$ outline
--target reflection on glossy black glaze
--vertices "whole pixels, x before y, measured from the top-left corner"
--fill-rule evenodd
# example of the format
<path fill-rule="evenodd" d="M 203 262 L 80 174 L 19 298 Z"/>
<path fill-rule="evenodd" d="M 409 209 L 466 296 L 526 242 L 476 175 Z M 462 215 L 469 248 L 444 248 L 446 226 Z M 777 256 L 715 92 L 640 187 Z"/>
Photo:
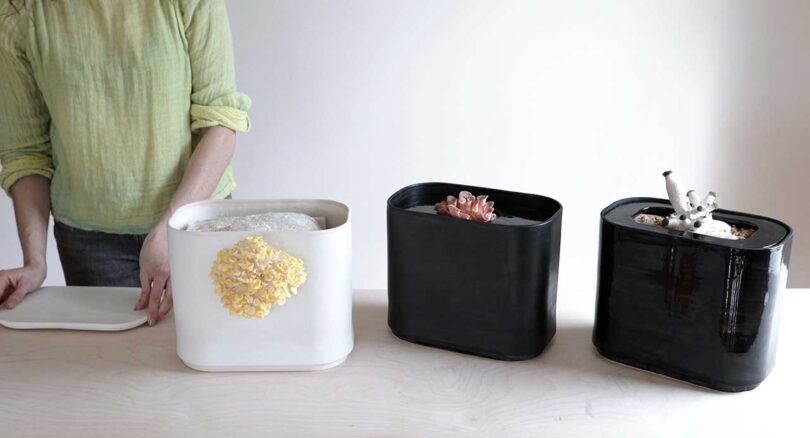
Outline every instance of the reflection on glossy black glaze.
<path fill-rule="evenodd" d="M 651 198 L 634 198 L 615 202 L 602 212 L 600 260 L 597 305 L 593 342 L 602 355 L 614 360 L 722 391 L 741 391 L 753 389 L 766 378 L 773 365 L 778 327 L 778 309 L 785 283 L 792 236 L 790 227 L 772 219 L 721 210 L 715 216 L 731 222 L 752 224 L 758 229 L 749 239 L 736 241 L 696 235 L 635 223 L 631 217 L 642 208 L 666 206 L 668 201 Z"/>
<path fill-rule="evenodd" d="M 445 183 L 425 183 L 407 187 L 394 194 L 388 201 L 388 261 L 389 325 L 396 336 L 409 341 L 504 360 L 528 359 L 541 353 L 554 334 L 556 327 L 556 296 L 562 208 L 558 201 L 542 196 Z M 488 194 L 501 212 L 527 219 L 525 225 L 474 222 L 408 209 L 420 205 L 431 205 L 463 189 L 478 194 Z"/>

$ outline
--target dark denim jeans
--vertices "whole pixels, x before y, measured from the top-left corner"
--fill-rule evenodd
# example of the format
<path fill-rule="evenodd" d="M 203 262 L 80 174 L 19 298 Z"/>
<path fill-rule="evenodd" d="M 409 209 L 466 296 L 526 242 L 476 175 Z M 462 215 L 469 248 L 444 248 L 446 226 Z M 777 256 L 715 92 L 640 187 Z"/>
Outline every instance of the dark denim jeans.
<path fill-rule="evenodd" d="M 54 234 L 66 284 L 70 286 L 105 286 L 140 287 L 139 255 L 145 239 L 147 235 L 115 234 L 77 229 L 55 221 Z M 224 199 L 232 199 L 231 194 Z"/>
<path fill-rule="evenodd" d="M 137 235 L 115 234 L 77 229 L 55 221 L 54 234 L 66 284 L 70 286 L 107 286 L 140 287 L 139 270 L 139 254 L 147 234 Z"/>

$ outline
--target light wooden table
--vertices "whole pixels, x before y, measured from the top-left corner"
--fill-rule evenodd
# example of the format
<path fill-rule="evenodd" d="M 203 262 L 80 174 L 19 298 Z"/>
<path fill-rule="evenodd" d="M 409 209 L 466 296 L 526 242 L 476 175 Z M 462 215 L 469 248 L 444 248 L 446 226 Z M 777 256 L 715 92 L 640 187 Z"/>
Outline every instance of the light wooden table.
<path fill-rule="evenodd" d="M 541 357 L 524 362 L 502 362 L 412 344 L 393 337 L 386 324 L 386 296 L 384 291 L 359 291 L 355 293 L 356 348 L 344 364 L 328 371 L 293 373 L 202 373 L 186 368 L 175 355 L 174 328 L 171 318 L 153 328 L 143 327 L 118 334 L 58 331 L 16 331 L 0 328 L 0 437 L 13 436 L 393 436 L 701 436 L 808 436 L 809 409 L 808 316 L 810 290 L 787 290 L 783 317 L 777 366 L 769 378 L 753 392 L 733 394 L 715 392 L 606 361 L 595 352 L 590 341 L 593 312 L 593 293 L 561 292 L 558 302 L 558 333 Z"/>

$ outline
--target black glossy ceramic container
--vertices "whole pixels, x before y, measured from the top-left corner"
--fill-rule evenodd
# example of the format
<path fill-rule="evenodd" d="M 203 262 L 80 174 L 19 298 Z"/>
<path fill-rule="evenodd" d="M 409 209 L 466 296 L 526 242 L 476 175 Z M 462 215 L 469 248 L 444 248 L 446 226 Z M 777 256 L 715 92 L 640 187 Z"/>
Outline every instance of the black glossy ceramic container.
<path fill-rule="evenodd" d="M 389 325 L 396 336 L 409 341 L 502 360 L 521 360 L 538 356 L 554 335 L 556 328 L 556 296 L 562 211 L 561 203 L 543 196 L 446 183 L 424 183 L 403 188 L 389 198 L 387 207 L 388 243 Z M 494 223 L 481 223 L 437 215 L 431 207 L 451 195 L 455 195 L 465 189 L 476 195 L 488 194 L 500 216 Z"/>
<path fill-rule="evenodd" d="M 756 229 L 748 239 L 729 240 L 636 223 L 633 218 L 642 212 L 668 216 L 672 211 L 668 201 L 654 198 L 632 198 L 617 201 L 601 212 L 601 240 L 596 318 L 593 341 L 599 352 L 609 359 L 721 391 L 738 392 L 755 388 L 766 378 L 774 364 L 780 305 L 787 279 L 792 230 L 788 225 L 769 218 L 717 209 L 713 217 L 731 224 Z"/>

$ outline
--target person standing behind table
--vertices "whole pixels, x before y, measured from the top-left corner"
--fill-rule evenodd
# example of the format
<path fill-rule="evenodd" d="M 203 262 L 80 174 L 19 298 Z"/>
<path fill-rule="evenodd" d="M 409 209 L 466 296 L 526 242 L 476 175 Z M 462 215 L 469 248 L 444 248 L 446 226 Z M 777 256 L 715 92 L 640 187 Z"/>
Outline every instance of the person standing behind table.
<path fill-rule="evenodd" d="M 66 0 L 9 0 L 0 22 L 0 185 L 12 197 L 24 266 L 0 272 L 0 305 L 13 309 L 29 293 L 40 287 L 46 276 L 46 242 L 49 214 L 53 213 L 58 251 L 67 285 L 141 287 L 142 293 L 135 310 L 149 308 L 148 321 L 152 326 L 172 308 L 166 223 L 178 207 L 197 200 L 227 198 L 236 186 L 229 164 L 235 149 L 235 133 L 248 131 L 250 99 L 236 91 L 229 24 L 224 0 L 141 0 L 119 1 Z"/>

